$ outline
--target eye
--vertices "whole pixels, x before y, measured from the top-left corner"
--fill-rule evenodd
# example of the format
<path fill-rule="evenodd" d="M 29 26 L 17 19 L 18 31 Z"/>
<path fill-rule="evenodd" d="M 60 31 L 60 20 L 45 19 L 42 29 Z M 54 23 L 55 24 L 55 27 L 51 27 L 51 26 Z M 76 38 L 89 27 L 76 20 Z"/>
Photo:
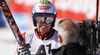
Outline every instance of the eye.
<path fill-rule="evenodd" d="M 41 17 L 41 21 L 43 22 L 44 21 L 44 17 Z"/>
<path fill-rule="evenodd" d="M 50 19 L 48 19 L 45 21 L 50 21 Z"/>
<path fill-rule="evenodd" d="M 52 23 L 53 19 L 52 17 L 48 17 L 46 20 L 47 23 Z"/>
<path fill-rule="evenodd" d="M 51 20 L 49 19 L 46 20 L 47 23 L 51 23 Z"/>

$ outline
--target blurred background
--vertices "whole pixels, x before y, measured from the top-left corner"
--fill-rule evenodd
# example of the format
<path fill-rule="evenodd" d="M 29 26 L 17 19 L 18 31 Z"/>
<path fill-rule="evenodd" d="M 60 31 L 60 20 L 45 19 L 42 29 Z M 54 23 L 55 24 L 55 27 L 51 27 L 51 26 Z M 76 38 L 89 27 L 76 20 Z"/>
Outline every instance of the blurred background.
<path fill-rule="evenodd" d="M 82 20 L 86 20 L 87 19 L 92 20 L 96 20 L 96 0 L 48 0 L 50 1 L 54 4 L 57 10 L 57 16 L 56 23 L 54 28 L 57 29 L 57 25 L 58 21 L 65 18 L 72 19 L 73 19 L 79 22 L 82 22 Z M 21 32 L 22 33 L 26 31 L 31 30 L 33 28 L 34 28 L 32 21 L 32 9 L 35 3 L 36 3 L 40 0 L 6 0 L 8 4 L 14 18 Z M 0 11 L 0 55 L 14 55 L 14 53 L 16 49 L 16 45 L 17 43 L 15 38 L 5 18 L 3 14 L 1 8 Z"/>

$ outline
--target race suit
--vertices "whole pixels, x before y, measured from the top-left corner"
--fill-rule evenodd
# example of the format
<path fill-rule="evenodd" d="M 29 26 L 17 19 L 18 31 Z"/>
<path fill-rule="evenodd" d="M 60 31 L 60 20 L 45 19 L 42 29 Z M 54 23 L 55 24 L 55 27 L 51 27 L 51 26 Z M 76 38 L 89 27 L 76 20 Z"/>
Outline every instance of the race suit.
<path fill-rule="evenodd" d="M 52 55 L 51 50 L 51 49 L 55 49 L 59 47 L 60 47 L 60 45 L 58 41 L 58 31 L 57 31 L 53 29 L 51 29 L 49 33 L 48 33 L 44 39 L 42 39 L 40 35 L 38 33 L 37 28 L 36 28 L 31 31 L 26 32 L 22 34 L 22 35 L 24 39 L 26 44 L 28 44 L 29 43 L 31 47 L 29 50 L 30 50 L 31 54 L 32 55 Z M 14 53 L 17 54 L 17 53 L 18 52 Z M 18 46 L 17 47 L 18 49 Z"/>

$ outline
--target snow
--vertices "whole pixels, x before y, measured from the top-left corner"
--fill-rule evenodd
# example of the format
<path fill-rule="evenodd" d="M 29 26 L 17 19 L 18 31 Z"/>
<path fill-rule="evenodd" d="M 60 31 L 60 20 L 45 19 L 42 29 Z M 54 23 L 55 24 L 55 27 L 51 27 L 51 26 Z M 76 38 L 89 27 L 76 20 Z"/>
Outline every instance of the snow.
<path fill-rule="evenodd" d="M 10 28 L 0 28 L 0 55 L 14 55 L 16 48 L 17 41 L 16 40 L 13 34 L 13 33 Z"/>

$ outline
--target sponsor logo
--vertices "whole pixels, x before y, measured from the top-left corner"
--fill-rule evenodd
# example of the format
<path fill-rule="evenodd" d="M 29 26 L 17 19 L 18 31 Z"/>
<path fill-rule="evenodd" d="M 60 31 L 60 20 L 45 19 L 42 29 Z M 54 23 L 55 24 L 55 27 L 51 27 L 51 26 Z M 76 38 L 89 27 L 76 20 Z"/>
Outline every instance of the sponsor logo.
<path fill-rule="evenodd" d="M 48 10 L 52 7 L 50 6 L 48 6 L 42 5 L 40 7 L 39 5 L 39 10 Z"/>

